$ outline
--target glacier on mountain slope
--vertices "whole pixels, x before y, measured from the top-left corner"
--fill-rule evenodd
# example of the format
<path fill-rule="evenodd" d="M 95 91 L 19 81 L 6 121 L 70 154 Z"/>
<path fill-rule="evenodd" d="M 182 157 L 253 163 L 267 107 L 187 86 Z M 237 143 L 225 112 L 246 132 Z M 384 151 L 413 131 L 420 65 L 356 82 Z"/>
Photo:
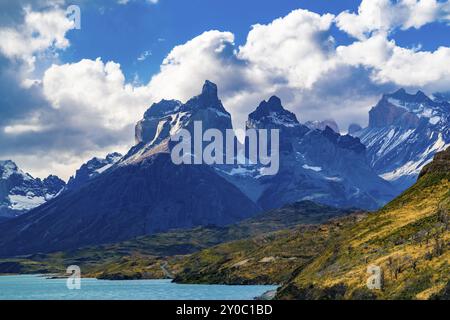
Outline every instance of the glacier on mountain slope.
<path fill-rule="evenodd" d="M 32 192 L 31 194 L 30 192 L 25 195 L 8 195 L 8 198 L 10 203 L 9 208 L 13 210 L 18 210 L 20 211 L 25 210 L 29 210 L 39 206 L 52 198 L 48 195 L 44 196 L 35 196 Z"/>
<path fill-rule="evenodd" d="M 43 204 L 59 195 L 65 185 L 64 181 L 55 176 L 50 176 L 43 180 L 34 178 L 29 174 L 23 171 L 10 159 L 5 161 L 0 161 L 0 217 L 5 218 L 12 218 L 20 215 Z"/>
<path fill-rule="evenodd" d="M 412 185 L 423 167 L 431 161 L 435 153 L 445 150 L 450 144 L 450 103 L 442 99 L 431 99 L 419 90 L 416 94 L 409 94 L 403 88 L 394 93 L 384 95 L 377 105 L 372 108 L 369 114 L 369 123 L 368 127 L 352 133 L 355 137 L 359 137 L 366 146 L 368 159 L 371 165 L 381 177 L 391 182 L 401 191 Z"/>

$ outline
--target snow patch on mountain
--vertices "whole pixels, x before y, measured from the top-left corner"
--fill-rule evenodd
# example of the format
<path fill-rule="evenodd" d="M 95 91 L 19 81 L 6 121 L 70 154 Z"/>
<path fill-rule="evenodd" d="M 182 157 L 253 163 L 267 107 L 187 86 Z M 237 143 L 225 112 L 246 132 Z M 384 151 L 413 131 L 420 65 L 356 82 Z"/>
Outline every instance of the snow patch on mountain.
<path fill-rule="evenodd" d="M 329 181 L 340 182 L 344 181 L 343 180 L 342 178 L 336 177 L 327 177 L 326 175 L 325 179 Z"/>
<path fill-rule="evenodd" d="M 304 125 L 313 130 L 320 130 L 322 131 L 326 129 L 326 127 L 327 127 L 331 128 L 334 132 L 339 133 L 340 131 L 339 127 L 335 120 L 331 119 L 325 119 L 327 120 L 319 121 L 317 120 L 313 121 L 309 121 L 305 123 L 306 124 Z"/>
<path fill-rule="evenodd" d="M 443 150 L 450 145 L 450 103 L 441 99 L 433 100 L 420 91 L 415 94 L 409 94 L 402 89 L 392 94 L 385 94 L 378 103 L 369 113 L 369 127 L 353 133 L 367 146 L 367 156 L 371 165 L 381 177 L 396 184 L 400 191 L 412 185 L 423 167 L 432 160 L 435 153 Z"/>
<path fill-rule="evenodd" d="M 10 160 L 5 160 L 7 161 L 0 161 L 0 167 L 1 179 L 5 180 L 9 178 L 14 174 L 16 175 L 20 175 L 23 179 L 29 181 L 33 180 L 33 177 L 28 174 L 23 172 L 14 162 Z"/>
<path fill-rule="evenodd" d="M 27 173 L 23 172 L 14 162 L 10 160 L 0 161 L 0 217 L 5 218 L 10 218 L 18 216 L 45 203 L 59 195 L 65 184 L 62 180 L 55 176 L 50 176 L 43 180 L 33 177 Z"/>
<path fill-rule="evenodd" d="M 317 172 L 323 171 L 322 170 L 322 168 L 321 167 L 311 166 L 310 166 L 306 164 L 305 163 L 302 167 L 305 169 L 310 170 Z"/>
<path fill-rule="evenodd" d="M 105 158 L 101 158 L 95 157 L 90 160 L 84 164 L 76 171 L 75 175 L 70 178 L 65 189 L 67 191 L 78 189 L 84 185 L 89 181 L 104 173 L 113 167 L 122 157 L 122 155 L 118 153 L 109 153 Z"/>
<path fill-rule="evenodd" d="M 10 203 L 9 208 L 13 210 L 20 210 L 18 211 L 26 210 L 30 210 L 43 204 L 47 201 L 51 199 L 52 197 L 36 196 L 31 193 L 26 194 L 28 195 L 10 195 L 8 196 L 9 200 Z"/>

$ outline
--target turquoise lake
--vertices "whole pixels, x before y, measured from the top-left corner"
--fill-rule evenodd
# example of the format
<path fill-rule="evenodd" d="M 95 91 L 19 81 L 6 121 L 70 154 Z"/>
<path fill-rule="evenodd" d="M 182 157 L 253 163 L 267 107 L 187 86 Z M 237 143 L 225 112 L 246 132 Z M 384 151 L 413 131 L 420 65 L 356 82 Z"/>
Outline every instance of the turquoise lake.
<path fill-rule="evenodd" d="M 66 279 L 48 279 L 44 276 L 28 275 L 22 275 L 18 276 L 0 276 L 0 300 L 251 300 L 267 291 L 276 289 L 276 286 L 237 286 L 215 285 L 193 285 L 175 284 L 168 280 L 144 280 L 114 281 L 91 279 L 81 279 L 81 288 L 78 290 L 69 290 L 66 285 Z"/>

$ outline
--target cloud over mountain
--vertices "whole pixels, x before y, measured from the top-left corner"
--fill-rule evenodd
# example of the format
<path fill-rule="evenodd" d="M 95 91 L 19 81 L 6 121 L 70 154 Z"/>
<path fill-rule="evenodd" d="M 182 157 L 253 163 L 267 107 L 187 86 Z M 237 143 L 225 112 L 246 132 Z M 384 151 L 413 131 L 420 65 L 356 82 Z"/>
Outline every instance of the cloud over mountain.
<path fill-rule="evenodd" d="M 59 62 L 57 53 L 70 45 L 66 35 L 73 25 L 64 16 L 61 7 L 53 6 L 36 12 L 32 6 L 22 11 L 20 23 L 0 26 L 0 33 L 7 41 L 0 44 L 0 64 L 9 66 L 0 72 L 2 79 L 1 92 L 16 92 L 13 103 L 5 102 L 0 109 L 0 158 L 11 157 L 22 159 L 21 165 L 35 163 L 39 153 L 52 154 L 54 159 L 72 159 L 73 165 L 56 174 L 68 177 L 71 170 L 94 155 L 105 154 L 109 151 L 123 151 L 134 142 L 130 139 L 133 125 L 141 116 L 146 107 L 163 98 L 174 98 L 184 101 L 195 94 L 198 87 L 207 79 L 214 81 L 221 89 L 221 98 L 231 114 L 235 126 L 242 127 L 249 112 L 262 100 L 274 94 L 280 96 L 288 109 L 296 113 L 301 122 L 334 118 L 343 129 L 351 123 L 366 124 L 368 111 L 382 93 L 400 86 L 413 89 L 421 88 L 428 92 L 450 90 L 450 71 L 442 66 L 450 64 L 450 48 L 443 46 L 431 51 L 399 46 L 393 35 L 396 30 L 417 29 L 434 22 L 447 22 L 449 15 L 449 3 L 433 0 L 371 1 L 363 0 L 357 12 L 344 11 L 337 14 L 321 14 L 302 9 L 295 10 L 271 22 L 252 26 L 243 44 L 237 44 L 233 32 L 210 30 L 174 47 L 163 61 L 158 72 L 144 85 L 137 85 L 127 80 L 121 67 L 117 62 L 91 58 L 69 63 Z M 41 73 L 28 71 L 35 64 L 48 66 Z M 62 168 L 59 160 L 48 166 Z M 42 169 L 35 166 L 26 170 Z"/>

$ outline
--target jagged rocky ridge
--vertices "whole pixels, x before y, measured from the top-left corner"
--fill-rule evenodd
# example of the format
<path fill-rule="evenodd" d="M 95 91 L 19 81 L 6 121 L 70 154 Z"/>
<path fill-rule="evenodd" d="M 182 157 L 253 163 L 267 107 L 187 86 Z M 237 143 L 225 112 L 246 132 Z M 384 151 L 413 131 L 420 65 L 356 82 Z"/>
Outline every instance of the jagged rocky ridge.
<path fill-rule="evenodd" d="M 44 203 L 58 195 L 65 186 L 65 182 L 52 174 L 45 179 L 33 178 L 30 174 L 23 172 L 13 161 L 7 160 L 5 161 L 0 161 L 0 217 L 4 220 L 8 218 L 12 218 L 20 215 Z"/>
<path fill-rule="evenodd" d="M 294 114 L 284 109 L 279 98 L 273 96 L 267 101 L 263 101 L 254 112 L 250 114 L 247 123 L 247 128 L 266 129 L 280 129 L 280 169 L 278 174 L 273 176 L 265 175 L 263 167 L 256 165 L 240 165 L 227 170 L 219 170 L 221 174 L 236 185 L 263 209 L 271 209 L 280 207 L 287 203 L 304 200 L 310 200 L 340 207 L 358 207 L 368 209 L 376 209 L 391 199 L 396 194 L 391 185 L 376 175 L 366 162 L 365 147 L 359 140 L 348 135 L 342 136 L 328 127 L 323 130 L 310 129 L 299 122 Z"/>
<path fill-rule="evenodd" d="M 375 174 L 366 162 L 365 148 L 357 138 L 341 135 L 328 128 L 324 130 L 312 130 L 299 123 L 295 115 L 284 109 L 279 98 L 273 97 L 261 103 L 249 116 L 247 128 L 268 129 L 275 128 L 280 130 L 280 172 L 276 175 L 267 175 L 264 167 L 258 164 L 212 165 L 174 165 L 169 157 L 173 143 L 170 138 L 182 128 L 192 132 L 195 120 L 202 121 L 203 130 L 214 128 L 223 132 L 232 128 L 231 118 L 219 99 L 216 85 L 206 80 L 201 94 L 185 102 L 164 100 L 151 106 L 136 126 L 136 145 L 124 156 L 99 174 L 65 193 L 14 221 L 0 225 L 0 256 L 71 249 L 81 246 L 115 242 L 177 228 L 187 228 L 203 225 L 227 225 L 251 216 L 260 211 L 280 207 L 287 203 L 310 200 L 329 205 L 376 209 L 394 196 L 394 192 L 390 185 Z M 98 159 L 81 168 L 70 184 L 74 186 L 78 176 L 86 177 L 104 167 L 105 162 Z"/>
<path fill-rule="evenodd" d="M 105 158 L 101 158 L 95 157 L 84 164 L 76 171 L 75 175 L 70 178 L 66 186 L 65 191 L 75 190 L 80 188 L 92 179 L 97 177 L 109 169 L 122 158 L 122 154 L 116 152 L 108 154 Z"/>
<path fill-rule="evenodd" d="M 52 201 L 13 221 L 2 223 L 0 227 L 0 256 L 4 256 L 40 252 L 47 252 L 70 249 L 88 245 L 117 242 L 143 235 L 161 232 L 172 229 L 211 225 L 227 225 L 251 216 L 258 212 L 259 208 L 235 186 L 217 174 L 212 167 L 205 165 L 174 165 L 170 158 L 170 135 L 179 128 L 190 128 L 195 119 L 203 120 L 203 128 L 216 127 L 224 122 L 231 125 L 229 114 L 225 113 L 217 94 L 217 89 L 214 84 L 206 82 L 200 95 L 183 104 L 174 103 L 170 104 L 174 109 L 159 108 L 157 103 L 146 114 L 144 120 L 137 125 L 137 145 L 128 152 L 122 159 L 107 170 L 78 189 L 64 193 Z M 152 119 L 156 115 L 161 120 L 153 125 Z M 164 100 L 159 105 L 168 103 Z"/>
<path fill-rule="evenodd" d="M 432 160 L 435 153 L 446 149 L 450 144 L 450 104 L 445 96 L 436 94 L 433 100 L 419 90 L 416 94 L 409 94 L 403 88 L 392 94 L 385 94 L 378 103 L 369 113 L 369 127 L 351 134 L 360 138 L 367 147 L 367 155 L 371 165 L 380 176 L 396 185 L 400 191 L 412 185 L 423 167 Z"/>

